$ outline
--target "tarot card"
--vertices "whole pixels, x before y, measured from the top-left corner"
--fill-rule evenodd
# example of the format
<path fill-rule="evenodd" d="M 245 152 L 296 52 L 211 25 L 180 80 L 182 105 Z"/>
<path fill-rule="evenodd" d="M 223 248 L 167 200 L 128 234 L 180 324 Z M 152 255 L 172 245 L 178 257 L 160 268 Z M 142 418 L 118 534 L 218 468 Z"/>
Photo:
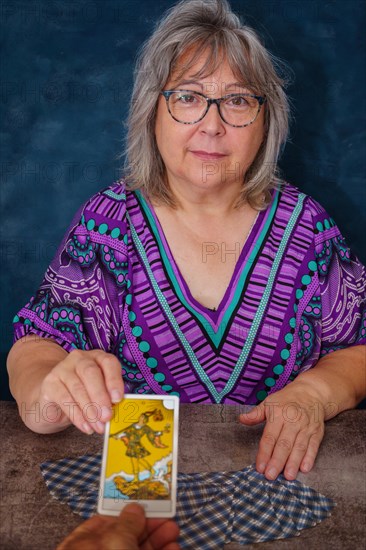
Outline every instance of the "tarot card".
<path fill-rule="evenodd" d="M 147 395 L 134 395 L 126 394 L 123 401 L 114 406 L 114 416 L 106 426 L 104 441 L 98 508 L 99 514 L 117 515 L 125 505 L 131 502 L 137 502 L 143 506 L 147 517 L 171 517 L 175 515 L 176 499 L 178 428 L 179 398 L 175 396 Z"/>

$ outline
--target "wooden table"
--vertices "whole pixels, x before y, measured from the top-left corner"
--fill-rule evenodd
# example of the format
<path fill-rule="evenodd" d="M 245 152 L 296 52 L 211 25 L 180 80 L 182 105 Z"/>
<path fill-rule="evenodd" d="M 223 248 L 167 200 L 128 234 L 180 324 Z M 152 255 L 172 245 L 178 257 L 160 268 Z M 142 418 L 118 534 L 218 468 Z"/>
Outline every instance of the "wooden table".
<path fill-rule="evenodd" d="M 13 402 L 0 402 L 2 435 L 1 442 L 1 515 L 0 548 L 4 550 L 52 550 L 82 520 L 65 505 L 51 498 L 41 475 L 39 465 L 46 460 L 55 460 L 65 457 L 100 452 L 102 447 L 102 435 L 85 436 L 72 427 L 61 433 L 49 435 L 38 435 L 27 429 L 19 418 L 16 406 Z M 366 541 L 365 518 L 366 504 L 365 435 L 366 409 L 345 412 L 327 423 L 325 437 L 313 471 L 306 475 L 300 474 L 298 479 L 335 500 L 338 504 L 330 517 L 314 528 L 304 530 L 299 537 L 245 546 L 234 544 L 226 545 L 224 550 L 255 549 L 264 548 L 271 549 L 342 549 L 363 548 Z M 262 427 L 247 428 L 238 423 L 237 417 L 241 410 L 239 406 L 205 405 L 181 405 L 180 416 L 179 461 L 179 472 L 237 470 L 254 463 Z"/>

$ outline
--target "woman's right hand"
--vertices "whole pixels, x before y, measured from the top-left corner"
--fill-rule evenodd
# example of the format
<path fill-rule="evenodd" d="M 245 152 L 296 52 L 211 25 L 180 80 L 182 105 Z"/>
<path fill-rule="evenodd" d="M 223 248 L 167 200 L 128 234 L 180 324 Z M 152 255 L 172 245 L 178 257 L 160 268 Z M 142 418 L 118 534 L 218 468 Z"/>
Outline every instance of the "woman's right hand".
<path fill-rule="evenodd" d="M 105 423 L 113 417 L 112 404 L 122 401 L 124 393 L 124 387 L 121 372 L 121 364 L 115 356 L 102 350 L 85 351 L 81 350 L 73 350 L 62 360 L 56 364 L 44 378 L 40 388 L 39 400 L 42 412 L 43 421 L 48 421 L 52 423 L 73 424 L 84 433 L 89 434 L 95 432 L 103 434 Z"/>

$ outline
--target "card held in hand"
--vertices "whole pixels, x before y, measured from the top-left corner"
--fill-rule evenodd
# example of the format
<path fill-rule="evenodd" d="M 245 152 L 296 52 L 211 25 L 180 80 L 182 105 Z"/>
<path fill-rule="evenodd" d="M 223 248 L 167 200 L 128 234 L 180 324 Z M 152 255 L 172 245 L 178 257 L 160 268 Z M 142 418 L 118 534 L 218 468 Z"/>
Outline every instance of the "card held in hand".
<path fill-rule="evenodd" d="M 176 509 L 179 398 L 175 396 L 149 395 L 136 395 L 126 394 L 123 401 L 115 405 L 113 418 L 107 423 L 105 431 L 98 504 L 98 513 L 109 515 L 117 515 L 125 505 L 131 502 L 137 502 L 144 507 L 146 517 L 174 517 Z"/>

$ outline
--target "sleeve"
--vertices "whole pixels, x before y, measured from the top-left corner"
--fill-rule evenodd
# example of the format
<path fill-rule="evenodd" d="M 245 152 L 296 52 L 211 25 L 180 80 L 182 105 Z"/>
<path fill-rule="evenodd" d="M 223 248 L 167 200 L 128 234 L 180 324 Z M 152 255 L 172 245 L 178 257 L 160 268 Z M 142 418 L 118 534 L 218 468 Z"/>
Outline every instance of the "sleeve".
<path fill-rule="evenodd" d="M 318 272 L 322 318 L 320 355 L 323 356 L 335 350 L 366 343 L 366 315 L 365 311 L 366 295 L 366 283 L 365 268 L 347 245 L 345 240 L 332 218 L 321 208 L 314 220 L 315 244 L 315 254 Z"/>
<path fill-rule="evenodd" d="M 145 428 L 145 432 L 147 436 L 150 443 L 155 447 L 159 447 L 156 443 L 156 439 L 162 435 L 162 432 L 155 431 L 151 428 L 146 426 Z"/>
<path fill-rule="evenodd" d="M 36 334 L 43 338 L 51 338 L 69 352 L 73 349 L 102 349 L 108 352 L 113 352 L 120 330 L 121 309 L 126 289 L 128 268 L 126 210 L 124 187 L 120 184 L 110 187 L 91 198 L 78 212 L 65 236 L 36 293 L 14 318 L 14 341 L 28 334 Z M 104 213 L 114 211 L 113 217 Z"/>

